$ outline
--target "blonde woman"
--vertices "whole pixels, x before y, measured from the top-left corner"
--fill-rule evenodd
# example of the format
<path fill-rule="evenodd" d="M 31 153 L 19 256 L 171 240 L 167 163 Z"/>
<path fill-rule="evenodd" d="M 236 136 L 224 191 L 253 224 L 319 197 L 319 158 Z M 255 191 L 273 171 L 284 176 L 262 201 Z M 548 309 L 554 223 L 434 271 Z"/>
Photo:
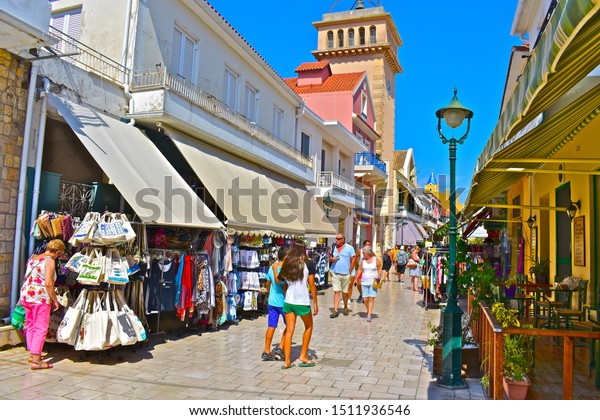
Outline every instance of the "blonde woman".
<path fill-rule="evenodd" d="M 382 269 L 382 265 L 370 246 L 363 247 L 363 258 L 358 268 L 357 275 L 360 279 L 360 283 L 363 299 L 367 312 L 367 322 L 372 322 L 372 313 L 374 305 L 374 300 L 377 295 L 377 290 L 373 287 L 374 281 L 381 281 Z"/>
<path fill-rule="evenodd" d="M 27 263 L 25 279 L 20 292 L 20 300 L 25 309 L 26 315 L 26 344 L 30 354 L 29 360 L 32 370 L 53 368 L 52 364 L 42 361 L 42 351 L 48 329 L 51 311 L 57 310 L 59 305 L 54 288 L 54 283 L 56 279 L 56 259 L 65 252 L 65 244 L 59 239 L 54 239 L 48 243 L 46 251 L 39 255 L 32 255 Z"/>
<path fill-rule="evenodd" d="M 419 255 L 420 250 L 420 246 L 415 246 L 411 252 L 410 257 L 408 261 L 406 266 L 409 270 L 409 274 L 411 278 L 411 285 L 413 291 L 418 291 L 418 283 L 421 276 L 421 272 L 420 265 L 421 259 Z"/>

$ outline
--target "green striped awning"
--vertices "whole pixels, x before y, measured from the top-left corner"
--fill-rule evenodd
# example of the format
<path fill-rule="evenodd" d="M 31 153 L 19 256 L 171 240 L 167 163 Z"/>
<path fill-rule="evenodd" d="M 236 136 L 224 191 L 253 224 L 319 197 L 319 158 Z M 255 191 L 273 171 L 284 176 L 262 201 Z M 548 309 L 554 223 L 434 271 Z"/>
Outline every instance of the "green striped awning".
<path fill-rule="evenodd" d="M 596 117 L 600 99 L 600 95 L 595 88 L 518 139 L 515 135 L 600 65 L 600 0 L 564 0 L 559 3 L 527 65 L 513 95 L 505 107 L 493 132 L 477 161 L 472 183 L 465 206 L 469 207 L 470 203 L 484 203 L 505 190 L 522 177 L 525 173 L 505 172 L 485 172 L 486 168 L 507 168 L 515 165 L 493 162 L 496 158 L 549 158 L 565 143 L 568 136 L 573 136 L 588 119 Z M 519 164 L 520 167 L 533 168 L 540 164 Z"/>
<path fill-rule="evenodd" d="M 564 0 L 559 3 L 527 65 L 514 93 L 501 114 L 499 121 L 478 160 L 475 171 L 482 169 L 493 157 L 498 148 L 547 108 L 600 64 L 600 0 Z"/>

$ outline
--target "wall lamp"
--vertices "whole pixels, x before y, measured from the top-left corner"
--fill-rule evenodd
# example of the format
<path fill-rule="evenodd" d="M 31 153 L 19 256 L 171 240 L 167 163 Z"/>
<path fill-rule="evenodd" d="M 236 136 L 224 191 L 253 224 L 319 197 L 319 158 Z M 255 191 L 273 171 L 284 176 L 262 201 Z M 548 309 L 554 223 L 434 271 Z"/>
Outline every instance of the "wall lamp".
<path fill-rule="evenodd" d="M 530 229 L 535 225 L 536 220 L 536 216 L 534 215 L 528 218 L 526 222 Z"/>
<path fill-rule="evenodd" d="M 577 212 L 577 210 L 581 208 L 581 200 L 577 200 L 576 202 L 571 202 L 571 203 L 566 209 L 566 211 L 570 219 L 573 220 Z"/>
<path fill-rule="evenodd" d="M 323 208 L 325 212 L 327 217 L 329 217 L 329 214 L 333 208 L 334 202 L 329 193 L 328 194 L 323 200 Z"/>

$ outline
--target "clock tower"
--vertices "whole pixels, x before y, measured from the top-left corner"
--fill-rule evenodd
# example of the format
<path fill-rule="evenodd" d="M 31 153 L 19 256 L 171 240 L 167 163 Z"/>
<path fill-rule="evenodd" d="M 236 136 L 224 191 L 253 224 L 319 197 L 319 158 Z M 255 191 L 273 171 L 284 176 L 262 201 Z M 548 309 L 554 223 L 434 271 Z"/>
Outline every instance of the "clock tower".
<path fill-rule="evenodd" d="M 324 14 L 321 21 L 313 23 L 318 32 L 318 49 L 311 52 L 318 61 L 327 60 L 330 64 L 333 73 L 347 73 L 366 71 L 372 91 L 372 97 L 375 109 L 376 131 L 381 137 L 376 146 L 377 152 L 384 161 L 391 162 L 394 156 L 395 133 L 395 75 L 403 71 L 397 56 L 397 51 L 402 42 L 391 15 L 381 6 L 365 7 L 364 2 L 359 0 L 352 10 Z"/>

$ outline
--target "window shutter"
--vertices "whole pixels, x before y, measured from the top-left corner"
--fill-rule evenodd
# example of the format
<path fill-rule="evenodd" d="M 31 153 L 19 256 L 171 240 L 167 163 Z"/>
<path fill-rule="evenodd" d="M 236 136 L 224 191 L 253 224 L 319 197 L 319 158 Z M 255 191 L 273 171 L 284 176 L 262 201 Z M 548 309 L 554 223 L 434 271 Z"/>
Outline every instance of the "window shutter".
<path fill-rule="evenodd" d="M 172 49 L 171 66 L 171 71 L 177 74 L 181 74 L 181 54 L 182 32 L 178 28 L 174 28 L 173 37 Z"/>
<path fill-rule="evenodd" d="M 68 26 L 64 32 L 76 40 L 80 40 L 81 24 L 81 9 L 79 9 L 71 12 L 68 16 Z"/>
<path fill-rule="evenodd" d="M 188 37 L 184 35 L 183 42 L 185 42 L 183 52 L 184 56 L 183 57 L 183 61 L 182 76 L 191 82 L 192 82 L 193 74 L 194 54 L 195 46 L 194 42 Z"/>

